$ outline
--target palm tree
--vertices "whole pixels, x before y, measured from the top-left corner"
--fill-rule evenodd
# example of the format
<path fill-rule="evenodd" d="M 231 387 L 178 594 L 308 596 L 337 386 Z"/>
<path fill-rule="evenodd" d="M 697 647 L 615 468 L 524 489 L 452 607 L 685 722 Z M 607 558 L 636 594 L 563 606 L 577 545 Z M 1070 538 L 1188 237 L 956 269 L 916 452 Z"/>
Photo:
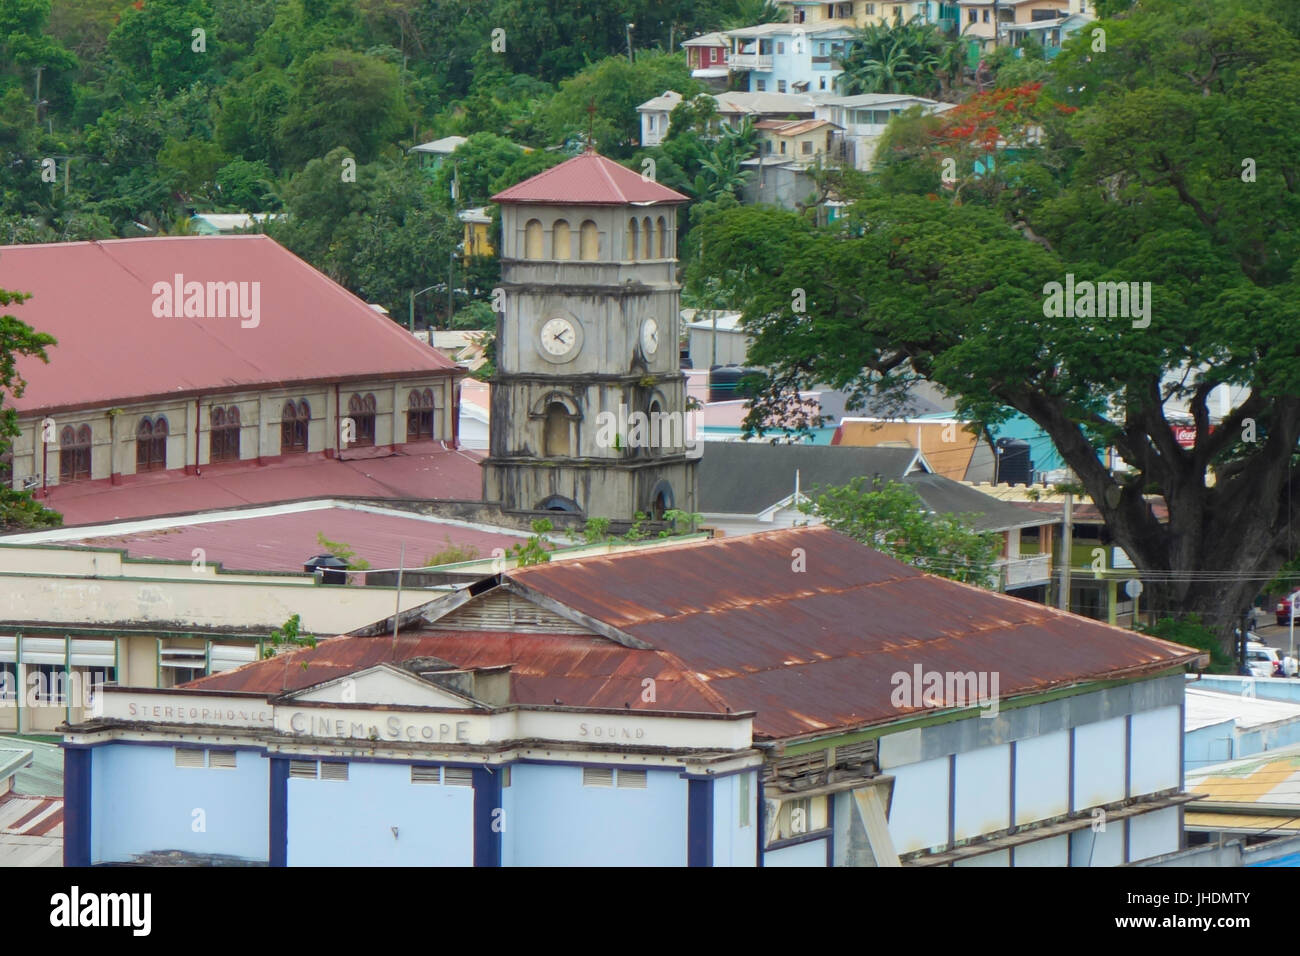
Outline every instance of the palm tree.
<path fill-rule="evenodd" d="M 935 25 L 924 23 L 915 17 L 905 23 L 898 18 L 892 26 L 878 24 L 859 30 L 838 62 L 844 71 L 836 81 L 844 93 L 908 93 L 918 95 L 931 95 L 941 88 L 942 55 L 945 44 Z"/>

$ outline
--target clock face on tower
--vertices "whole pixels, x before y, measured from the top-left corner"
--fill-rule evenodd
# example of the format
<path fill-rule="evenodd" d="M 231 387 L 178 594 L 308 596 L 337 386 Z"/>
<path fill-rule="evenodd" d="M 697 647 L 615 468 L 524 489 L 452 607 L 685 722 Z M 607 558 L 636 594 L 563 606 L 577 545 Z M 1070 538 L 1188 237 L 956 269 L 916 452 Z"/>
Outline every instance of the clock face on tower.
<path fill-rule="evenodd" d="M 576 356 L 581 344 L 581 325 L 574 319 L 566 315 L 556 315 L 545 320 L 539 330 L 539 344 L 542 357 L 554 362 L 564 362 Z"/>
<path fill-rule="evenodd" d="M 647 359 L 653 357 L 659 349 L 659 331 L 657 321 L 653 318 L 647 318 L 641 323 L 639 342 L 641 352 Z"/>

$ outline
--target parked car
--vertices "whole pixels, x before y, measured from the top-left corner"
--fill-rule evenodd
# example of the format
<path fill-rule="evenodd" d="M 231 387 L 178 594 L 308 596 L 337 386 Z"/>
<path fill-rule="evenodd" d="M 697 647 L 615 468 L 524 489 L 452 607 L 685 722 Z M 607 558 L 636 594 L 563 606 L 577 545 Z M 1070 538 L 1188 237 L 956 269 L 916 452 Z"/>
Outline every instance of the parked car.
<path fill-rule="evenodd" d="M 1281 655 L 1279 651 L 1260 642 L 1248 640 L 1246 651 L 1246 664 L 1254 677 L 1293 677 L 1300 672 L 1300 663 L 1295 658 Z"/>
<path fill-rule="evenodd" d="M 1275 610 L 1276 622 L 1278 626 L 1289 626 L 1290 620 L 1292 602 L 1300 594 L 1299 590 L 1281 599 L 1277 605 Z M 1300 616 L 1300 608 L 1296 613 Z"/>

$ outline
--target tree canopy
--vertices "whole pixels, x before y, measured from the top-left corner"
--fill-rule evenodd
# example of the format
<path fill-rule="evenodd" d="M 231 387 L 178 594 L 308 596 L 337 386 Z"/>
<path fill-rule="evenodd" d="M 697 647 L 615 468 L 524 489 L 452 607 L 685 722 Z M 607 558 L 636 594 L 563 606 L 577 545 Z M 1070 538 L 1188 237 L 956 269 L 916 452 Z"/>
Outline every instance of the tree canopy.
<path fill-rule="evenodd" d="M 1148 0 L 1120 20 L 1103 20 L 1105 53 L 1090 30 L 1079 33 L 1052 64 L 1046 85 L 993 92 L 939 118 L 902 119 L 878 155 L 884 170 L 856 193 L 848 215 L 828 227 L 774 208 L 747 207 L 721 212 L 704 224 L 705 253 L 692 270 L 692 282 L 721 281 L 756 339 L 748 360 L 771 369 L 769 388 L 749 417 L 753 429 L 797 390 L 828 383 L 855 396 L 904 393 L 918 378 L 932 381 L 956 397 L 961 414 L 992 424 L 1020 411 L 1042 427 L 1093 499 L 1113 536 L 1139 567 L 1154 611 L 1195 612 L 1225 640 L 1250 599 L 1293 552 L 1300 507 L 1296 449 L 1300 431 L 1300 353 L 1296 263 L 1300 204 L 1300 107 L 1296 102 L 1300 34 L 1267 4 L 1237 0 Z M 1064 311 L 1052 307 L 1050 290 L 1075 281 L 1122 284 Z M 1218 384 L 1236 388 L 1240 402 L 1212 429 L 1210 395 Z M 1184 407 L 1196 429 L 1193 447 L 1179 446 L 1170 419 Z M 1133 299 L 1123 315 L 1101 310 L 1122 292 Z M 1127 467 L 1112 474 L 1100 453 L 1113 447 Z"/>

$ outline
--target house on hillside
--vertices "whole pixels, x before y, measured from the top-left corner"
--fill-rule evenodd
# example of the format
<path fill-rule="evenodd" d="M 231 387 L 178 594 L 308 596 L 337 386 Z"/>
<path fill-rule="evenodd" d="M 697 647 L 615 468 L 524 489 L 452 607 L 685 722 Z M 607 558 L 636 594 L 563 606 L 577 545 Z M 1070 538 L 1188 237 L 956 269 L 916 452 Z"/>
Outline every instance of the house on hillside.
<path fill-rule="evenodd" d="M 730 72 L 727 63 L 727 55 L 730 48 L 730 41 L 724 33 L 712 32 L 685 41 L 680 45 L 686 50 L 688 64 L 692 77 L 715 91 L 719 91 L 725 88 Z"/>
<path fill-rule="evenodd" d="M 393 638 L 391 620 L 169 690 L 108 686 L 94 715 L 66 728 L 65 866 L 134 862 L 166 850 L 184 862 L 238 861 L 273 865 L 624 866 L 1110 866 L 1177 852 L 1182 846 L 1181 708 L 1185 667 L 1201 656 L 1194 650 L 921 573 L 824 528 L 802 528 L 532 566 L 482 578 L 401 615 L 402 633 Z M 221 825 L 190 826 L 199 793 Z"/>
<path fill-rule="evenodd" d="M 851 96 L 839 95 L 817 96 L 814 116 L 834 124 L 837 128 L 830 155 L 837 160 L 860 170 L 869 170 L 872 166 L 878 142 L 893 118 L 908 110 L 919 107 L 924 114 L 942 113 L 954 108 L 954 104 L 943 103 L 923 97 L 901 94 L 860 94 Z"/>
<path fill-rule="evenodd" d="M 671 113 L 683 99 L 682 95 L 672 90 L 667 91 L 639 105 L 637 109 L 641 119 L 641 133 L 640 142 L 643 147 L 654 147 L 660 145 L 667 136 Z"/>
<path fill-rule="evenodd" d="M 995 0 L 955 0 L 960 8 L 960 29 L 962 36 L 978 39 L 985 47 L 991 44 L 996 28 L 1001 37 L 1015 27 L 1039 22 L 1060 20 L 1072 13 L 1090 13 L 1090 3 L 1086 0 Z M 994 23 L 995 9 L 998 23 Z"/>
<path fill-rule="evenodd" d="M 769 23 L 725 32 L 731 45 L 727 58 L 728 69 L 744 76 L 743 84 L 750 93 L 814 93 L 835 91 L 835 79 L 843 72 L 839 60 L 853 35 L 852 26 L 830 23 L 816 26 L 785 23 Z"/>
<path fill-rule="evenodd" d="M 825 164 L 831 159 L 834 140 L 842 128 L 825 119 L 806 120 L 762 120 L 754 125 L 757 132 L 760 156 L 777 158 L 799 165 Z"/>
<path fill-rule="evenodd" d="M 440 450 L 456 443 L 456 385 L 466 372 L 265 235 L 172 237 L 0 247 L 0 287 L 31 292 L 31 299 L 11 307 L 14 316 L 59 340 L 49 351 L 50 363 L 20 357 L 17 369 L 29 386 L 12 401 L 20 429 L 2 479 L 16 488 L 30 489 L 57 510 L 64 492 L 87 483 L 157 482 L 173 474 L 207 475 L 281 461 L 308 462 Z"/>
<path fill-rule="evenodd" d="M 420 167 L 430 173 L 436 172 L 458 147 L 467 142 L 467 138 L 462 136 L 454 135 L 411 147 L 408 152 L 416 157 Z"/>
<path fill-rule="evenodd" d="M 1027 39 L 1031 39 L 1041 45 L 1046 59 L 1050 60 L 1060 54 L 1063 43 L 1095 19 L 1090 13 L 1076 12 L 1053 19 L 1036 20 L 1026 23 L 1006 24 L 1002 26 L 1000 34 L 1003 41 L 1015 47 L 1021 47 Z"/>

